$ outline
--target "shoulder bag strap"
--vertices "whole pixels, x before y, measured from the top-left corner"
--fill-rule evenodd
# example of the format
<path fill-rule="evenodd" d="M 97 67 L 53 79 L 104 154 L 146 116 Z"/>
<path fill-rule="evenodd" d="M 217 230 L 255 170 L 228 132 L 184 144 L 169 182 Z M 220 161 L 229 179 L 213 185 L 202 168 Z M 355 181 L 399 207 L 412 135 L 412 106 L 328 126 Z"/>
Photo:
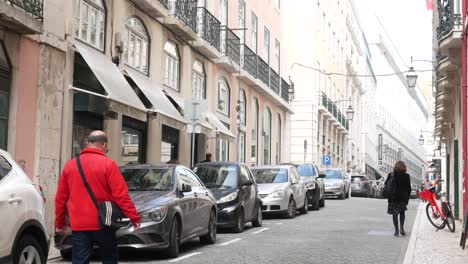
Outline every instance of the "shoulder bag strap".
<path fill-rule="evenodd" d="M 89 185 L 84 173 L 80 160 L 80 156 L 79 154 L 76 158 L 77 165 L 82 179 L 87 190 L 97 209 L 99 209 L 98 204 L 98 202 L 95 196 L 95 195 Z"/>

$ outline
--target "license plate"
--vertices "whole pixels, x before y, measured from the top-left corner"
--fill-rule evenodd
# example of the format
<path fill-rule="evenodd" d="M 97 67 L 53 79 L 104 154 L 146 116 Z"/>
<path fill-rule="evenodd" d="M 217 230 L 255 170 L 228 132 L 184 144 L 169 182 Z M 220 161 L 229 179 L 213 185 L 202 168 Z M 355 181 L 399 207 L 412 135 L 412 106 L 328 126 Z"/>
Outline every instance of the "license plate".
<path fill-rule="evenodd" d="M 358 184 L 354 183 L 350 186 L 357 188 L 358 186 Z"/>

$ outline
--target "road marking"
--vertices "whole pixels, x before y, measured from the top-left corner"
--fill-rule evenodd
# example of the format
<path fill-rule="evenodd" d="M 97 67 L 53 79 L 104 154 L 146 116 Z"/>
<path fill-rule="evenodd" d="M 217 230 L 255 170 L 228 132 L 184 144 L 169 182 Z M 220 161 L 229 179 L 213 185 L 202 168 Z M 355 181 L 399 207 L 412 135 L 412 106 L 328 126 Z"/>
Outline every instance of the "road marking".
<path fill-rule="evenodd" d="M 265 228 L 261 229 L 252 233 L 253 234 L 258 234 L 265 231 L 269 230 L 271 228 Z"/>
<path fill-rule="evenodd" d="M 236 238 L 236 239 L 231 240 L 221 244 L 218 245 L 220 246 L 225 246 L 239 241 L 243 239 L 239 238 Z"/>
<path fill-rule="evenodd" d="M 276 225 L 280 225 L 284 224 L 280 222 L 279 223 L 275 223 Z"/>
<path fill-rule="evenodd" d="M 202 252 L 193 252 L 195 253 L 191 253 L 177 258 L 169 261 L 170 262 L 178 262 L 185 259 L 198 255 L 202 254 Z"/>

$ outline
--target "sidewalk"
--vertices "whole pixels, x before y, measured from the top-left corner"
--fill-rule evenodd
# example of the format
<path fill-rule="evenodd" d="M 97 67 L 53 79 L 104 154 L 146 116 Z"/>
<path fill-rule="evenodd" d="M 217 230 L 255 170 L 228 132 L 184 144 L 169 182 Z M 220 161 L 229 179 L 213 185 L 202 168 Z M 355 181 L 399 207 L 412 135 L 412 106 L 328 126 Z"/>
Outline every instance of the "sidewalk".
<path fill-rule="evenodd" d="M 455 233 L 451 233 L 447 228 L 438 231 L 432 226 L 427 218 L 425 210 L 426 206 L 426 203 L 421 203 L 419 207 L 411 235 L 404 261 L 404 264 L 438 264 L 443 263 L 460 264 L 464 264 L 468 263 L 468 249 L 462 250 L 459 246 L 462 225 L 461 221 L 456 221 L 456 228 Z"/>

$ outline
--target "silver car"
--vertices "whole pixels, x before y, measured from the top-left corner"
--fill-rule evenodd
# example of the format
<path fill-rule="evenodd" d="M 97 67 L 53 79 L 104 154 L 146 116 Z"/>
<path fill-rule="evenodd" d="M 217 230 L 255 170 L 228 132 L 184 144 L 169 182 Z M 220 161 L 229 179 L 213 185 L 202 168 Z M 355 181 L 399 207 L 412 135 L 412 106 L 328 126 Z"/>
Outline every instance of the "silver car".
<path fill-rule="evenodd" d="M 324 169 L 323 172 L 325 175 L 324 184 L 325 182 L 325 196 L 336 196 L 340 199 L 345 199 L 349 197 L 350 187 L 349 181 L 348 177 L 344 175 L 343 171 L 339 168 L 332 168 L 328 169 Z"/>
<path fill-rule="evenodd" d="M 301 213 L 306 214 L 308 211 L 308 202 L 306 192 L 307 190 L 299 175 L 295 166 L 287 165 L 280 166 L 262 166 L 252 168 L 252 172 L 258 185 L 259 195 L 262 201 L 262 213 L 278 213 L 283 215 L 288 218 L 294 218 L 298 209 Z"/>

